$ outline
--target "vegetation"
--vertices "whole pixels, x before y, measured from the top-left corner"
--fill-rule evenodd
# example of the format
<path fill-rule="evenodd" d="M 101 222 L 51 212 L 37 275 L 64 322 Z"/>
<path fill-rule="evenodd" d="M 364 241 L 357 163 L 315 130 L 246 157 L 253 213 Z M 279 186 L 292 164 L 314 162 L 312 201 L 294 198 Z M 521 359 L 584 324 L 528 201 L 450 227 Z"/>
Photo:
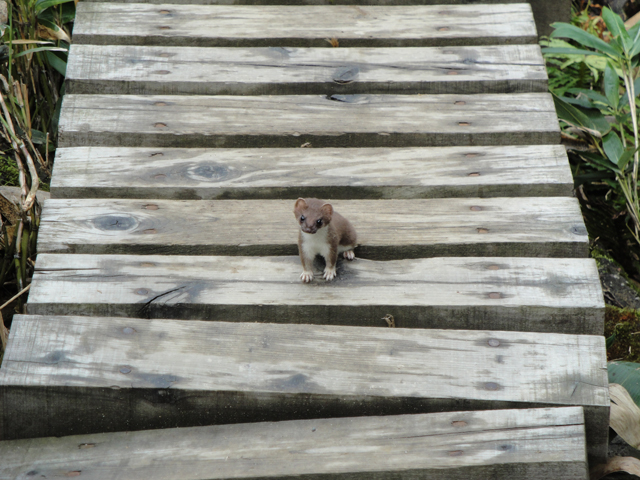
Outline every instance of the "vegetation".
<path fill-rule="evenodd" d="M 0 338 L 3 345 L 6 340 L 6 330 L 2 315 L 13 314 L 2 309 L 15 304 L 15 311 L 21 311 L 23 299 L 20 295 L 28 289 L 32 273 L 40 209 L 35 196 L 39 187 L 48 190 L 47 183 L 50 177 L 52 160 L 57 140 L 56 136 L 69 41 L 69 27 L 75 16 L 75 4 L 73 0 L 13 0 L 8 2 L 6 23 L 0 25 L 0 32 L 3 42 L 0 48 L 0 185 L 19 186 L 21 198 L 18 207 L 14 208 L 10 202 L 0 202 L 1 225 L 0 242 L 2 253 L 0 264 Z M 11 297 L 11 302 L 2 301 Z"/>

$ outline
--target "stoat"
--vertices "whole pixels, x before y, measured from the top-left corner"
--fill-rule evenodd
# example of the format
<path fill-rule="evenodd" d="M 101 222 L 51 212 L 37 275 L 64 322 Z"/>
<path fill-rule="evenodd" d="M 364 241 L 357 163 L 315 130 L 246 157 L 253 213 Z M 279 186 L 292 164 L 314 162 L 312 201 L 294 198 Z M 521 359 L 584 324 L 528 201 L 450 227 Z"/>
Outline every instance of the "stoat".
<path fill-rule="evenodd" d="M 320 253 L 325 259 L 326 265 L 323 276 L 328 282 L 336 277 L 336 264 L 339 253 L 343 253 L 344 259 L 351 260 L 355 258 L 354 251 L 357 239 L 356 232 L 351 223 L 333 209 L 332 205 L 315 198 L 298 198 L 295 204 L 294 213 L 300 226 L 298 242 L 299 253 L 303 269 L 299 279 L 306 283 L 313 281 L 313 274 L 312 267 L 315 256 Z"/>

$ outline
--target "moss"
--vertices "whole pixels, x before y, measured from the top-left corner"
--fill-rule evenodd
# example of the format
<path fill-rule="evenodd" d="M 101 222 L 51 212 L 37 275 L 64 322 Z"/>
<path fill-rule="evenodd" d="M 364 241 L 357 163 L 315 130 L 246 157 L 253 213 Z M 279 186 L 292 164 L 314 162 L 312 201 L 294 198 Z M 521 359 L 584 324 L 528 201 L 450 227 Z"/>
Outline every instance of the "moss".
<path fill-rule="evenodd" d="M 605 312 L 605 334 L 608 343 L 607 352 L 607 357 L 608 361 L 615 360 L 622 360 L 634 362 L 640 362 L 640 320 L 639 311 L 628 309 L 622 309 L 608 305 L 607 304 Z"/>
<path fill-rule="evenodd" d="M 14 160 L 6 155 L 0 155 L 0 186 L 19 186 L 19 172 Z"/>

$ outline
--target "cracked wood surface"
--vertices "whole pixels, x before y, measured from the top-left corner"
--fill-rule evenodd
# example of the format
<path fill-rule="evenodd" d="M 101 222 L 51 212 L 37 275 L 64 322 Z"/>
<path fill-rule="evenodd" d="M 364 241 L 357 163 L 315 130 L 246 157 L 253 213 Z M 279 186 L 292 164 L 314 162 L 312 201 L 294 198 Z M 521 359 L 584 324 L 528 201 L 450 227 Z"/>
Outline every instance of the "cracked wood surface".
<path fill-rule="evenodd" d="M 456 93 L 460 94 L 547 91 L 547 75 L 538 45 L 516 45 L 473 47 L 402 48 L 218 48 L 92 45 L 73 45 L 66 73 L 66 94 L 215 94 L 230 95 L 303 94 L 322 93 L 326 94 L 355 93 L 383 94 L 412 92 L 422 94 Z"/>
<path fill-rule="evenodd" d="M 39 253 L 94 253 L 204 255 L 297 255 L 298 222 L 293 213 L 293 201 L 269 200 L 178 201 L 174 200 L 106 200 L 102 199 L 66 200 L 51 199 L 46 203 L 41 218 L 38 247 Z M 588 238 L 577 199 L 569 197 L 524 198 L 397 200 L 340 200 L 331 202 L 335 209 L 351 221 L 358 233 L 357 257 L 381 260 L 441 256 L 588 257 Z"/>
<path fill-rule="evenodd" d="M 384 6 L 356 5 L 350 6 L 250 5 L 242 6 L 121 3 L 83 3 L 78 4 L 73 36 L 75 44 L 205 46 L 221 46 L 244 47 L 252 46 L 331 47 L 327 39 L 337 38 L 341 47 L 396 47 L 505 44 L 532 44 L 538 41 L 530 5 L 526 4 L 476 5 Z"/>
<path fill-rule="evenodd" d="M 265 148 L 252 149 L 144 148 L 94 147 L 57 148 L 55 170 L 51 184 L 52 195 L 56 198 L 101 198 L 208 199 L 295 198 L 309 196 L 338 199 L 373 198 L 491 197 L 500 196 L 573 196 L 573 180 L 563 145 L 512 145 L 493 147 L 372 148 L 275 149 Z"/>
<path fill-rule="evenodd" d="M 21 478 L 31 472 L 48 477 L 80 471 L 84 480 L 115 478 L 120 480 L 227 479 L 281 478 L 296 475 L 317 475 L 327 479 L 397 479 L 400 474 L 435 476 L 443 480 L 457 480 L 465 478 L 491 478 L 495 480 L 527 479 L 584 480 L 588 479 L 588 467 L 585 458 L 583 413 L 579 407 L 444 413 L 394 416 L 304 420 L 280 422 L 199 427 L 0 442 L 0 478 Z"/>
<path fill-rule="evenodd" d="M 338 278 L 332 282 L 321 280 L 321 266 L 315 265 L 316 279 L 312 284 L 302 284 L 299 279 L 301 268 L 299 258 L 290 256 L 279 257 L 39 254 L 28 302 L 29 314 L 75 314 L 144 317 L 290 323 L 341 324 L 367 326 L 386 325 L 381 318 L 388 314 L 394 315 L 398 327 L 480 329 L 602 334 L 604 305 L 595 263 L 592 259 L 445 257 L 380 262 L 360 259 L 353 262 L 338 261 Z"/>
<path fill-rule="evenodd" d="M 606 446 L 609 404 L 603 336 L 570 335 L 512 332 L 371 328 L 115 318 L 17 316 L 14 321 L 15 338 L 7 351 L 0 374 L 0 404 L 16 413 L 5 417 L 4 438 L 32 435 L 40 436 L 223 423 L 342 416 L 447 411 L 543 406 L 585 406 L 587 430 L 594 451 Z M 42 393 L 24 398 L 23 392 L 31 388 Z M 32 422 L 34 417 L 48 418 L 47 422 Z"/>
<path fill-rule="evenodd" d="M 315 147 L 350 147 L 482 145 L 539 144 L 559 143 L 560 134 L 553 101 L 549 93 L 522 93 L 518 94 L 448 95 L 292 95 L 272 96 L 66 95 L 60 118 L 60 146 L 209 147 L 299 147 L 308 143 Z"/>

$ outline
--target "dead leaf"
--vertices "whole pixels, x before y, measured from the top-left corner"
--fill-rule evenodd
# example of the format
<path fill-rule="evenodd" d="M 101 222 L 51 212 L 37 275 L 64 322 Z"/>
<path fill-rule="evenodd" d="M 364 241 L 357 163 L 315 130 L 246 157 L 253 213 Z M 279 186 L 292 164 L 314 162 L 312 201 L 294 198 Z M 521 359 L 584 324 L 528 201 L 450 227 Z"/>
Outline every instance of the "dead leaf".
<path fill-rule="evenodd" d="M 590 480 L 598 480 L 607 475 L 616 472 L 626 472 L 640 477 L 640 460 L 633 457 L 611 457 L 606 464 L 597 465 L 590 470 Z"/>
<path fill-rule="evenodd" d="M 62 40 L 68 43 L 71 43 L 71 39 L 66 33 L 65 31 L 59 28 L 56 30 L 51 29 L 43 25 L 38 25 L 37 29 L 37 33 L 38 37 L 43 38 L 49 40 Z"/>
<path fill-rule="evenodd" d="M 5 327 L 3 318 L 1 312 L 0 313 L 0 352 L 4 352 L 6 349 L 8 339 L 9 330 Z"/>
<path fill-rule="evenodd" d="M 624 439 L 628 444 L 637 449 L 640 449 L 640 409 L 635 403 L 625 388 L 618 384 L 609 384 L 609 390 L 611 402 L 610 415 L 610 425 L 620 437 Z"/>
<path fill-rule="evenodd" d="M 388 314 L 386 316 L 381 319 L 385 320 L 390 328 L 395 328 L 395 320 L 393 316 L 394 315 Z"/>
<path fill-rule="evenodd" d="M 333 37 L 331 38 L 325 38 L 326 41 L 330 43 L 332 47 L 336 48 L 339 47 L 339 42 L 337 38 Z"/>

